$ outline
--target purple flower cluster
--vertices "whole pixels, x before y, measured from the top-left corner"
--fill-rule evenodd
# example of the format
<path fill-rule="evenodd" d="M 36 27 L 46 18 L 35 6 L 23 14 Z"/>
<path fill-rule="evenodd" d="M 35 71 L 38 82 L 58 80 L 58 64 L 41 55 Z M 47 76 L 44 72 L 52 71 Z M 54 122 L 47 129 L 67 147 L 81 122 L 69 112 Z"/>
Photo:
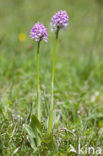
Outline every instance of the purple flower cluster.
<path fill-rule="evenodd" d="M 51 22 L 52 31 L 56 31 L 57 29 L 57 34 L 55 35 L 58 35 L 59 30 L 62 29 L 66 29 L 66 28 L 68 25 L 69 18 L 66 11 L 63 11 L 61 10 L 59 11 L 52 17 Z M 42 24 L 39 23 L 41 22 L 37 22 L 33 27 L 30 32 L 30 35 L 32 39 L 35 39 L 35 41 L 40 42 L 42 40 L 46 41 L 47 43 L 48 37 L 48 33 L 46 27 Z"/>
<path fill-rule="evenodd" d="M 33 27 L 30 32 L 30 35 L 32 39 L 36 39 L 34 40 L 38 42 L 42 40 L 43 40 L 47 42 L 48 38 L 48 33 L 46 27 L 42 24 L 39 23 L 41 22 L 37 22 Z"/>
<path fill-rule="evenodd" d="M 68 25 L 68 22 L 69 18 L 66 11 L 63 11 L 62 10 L 58 11 L 52 18 L 51 21 L 52 31 L 55 31 L 59 28 L 65 29 Z"/>

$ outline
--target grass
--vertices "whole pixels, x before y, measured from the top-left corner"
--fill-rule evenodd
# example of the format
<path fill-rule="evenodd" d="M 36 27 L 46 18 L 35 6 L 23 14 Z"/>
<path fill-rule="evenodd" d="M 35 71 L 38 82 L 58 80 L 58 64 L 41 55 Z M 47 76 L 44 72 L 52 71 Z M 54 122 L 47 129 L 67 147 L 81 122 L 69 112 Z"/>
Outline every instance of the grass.
<path fill-rule="evenodd" d="M 102 32 L 103 23 L 102 19 L 103 15 L 102 0 L 90 0 L 85 1 L 79 0 L 75 1 L 67 0 L 54 0 L 36 1 L 32 0 L 28 1 L 12 0 L 1 0 L 0 3 L 0 156 L 7 156 L 15 155 L 20 156 L 30 156 L 38 154 L 43 155 L 61 156 L 74 155 L 78 155 L 75 153 L 70 153 L 70 145 L 72 145 L 77 151 L 80 138 L 81 147 L 87 146 L 100 147 L 103 149 L 103 78 L 103 55 L 102 51 L 103 47 L 103 30 Z M 31 107 L 33 105 L 34 112 L 36 112 L 36 106 L 37 102 L 36 93 L 36 43 L 30 39 L 29 32 L 34 23 L 39 20 L 48 27 L 49 35 L 49 40 L 47 44 L 43 43 L 41 44 L 40 57 L 40 77 L 42 101 L 42 129 L 43 133 L 42 144 L 37 150 L 35 154 L 23 129 L 23 124 L 25 123 Z M 51 74 L 52 54 L 54 39 L 54 34 L 50 32 L 49 22 L 52 15 L 60 9 L 68 10 L 67 11 L 70 17 L 70 25 L 66 31 L 61 31 L 59 35 L 59 43 L 57 48 L 56 59 L 55 82 L 55 86 L 54 90 L 55 96 L 55 124 L 53 136 L 48 134 L 47 129 L 47 125 L 48 111 L 50 102 L 51 84 Z M 19 41 L 18 37 L 20 33 L 24 33 L 28 36 L 24 42 Z"/>

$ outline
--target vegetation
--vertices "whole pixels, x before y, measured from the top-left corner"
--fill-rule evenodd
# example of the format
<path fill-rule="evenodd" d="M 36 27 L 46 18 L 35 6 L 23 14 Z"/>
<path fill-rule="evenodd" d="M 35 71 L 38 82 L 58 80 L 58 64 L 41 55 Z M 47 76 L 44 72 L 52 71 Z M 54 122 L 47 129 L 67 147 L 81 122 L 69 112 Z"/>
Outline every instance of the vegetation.
<path fill-rule="evenodd" d="M 103 0 L 85 0 L 87 1 L 79 0 L 75 1 L 71 0 L 53 0 L 51 1 L 47 0 L 43 1 L 27 0 L 4 0 L 6 1 L 1 0 L 0 3 L 0 155 L 3 156 L 34 156 L 38 155 L 43 156 L 68 156 L 77 155 L 78 151 L 78 145 L 80 142 L 80 147 L 85 149 L 85 147 L 94 147 L 96 151 L 98 146 L 103 150 L 103 58 L 103 19 Z M 39 129 L 41 137 L 41 145 L 37 147 L 34 133 L 26 126 L 30 119 L 31 107 L 36 115 L 37 109 L 37 104 L 36 67 L 37 59 L 36 55 L 37 47 L 35 43 L 29 38 L 29 32 L 34 23 L 39 21 L 47 26 L 49 33 L 49 39 L 47 44 L 43 42 L 41 43 L 40 52 L 40 77 L 41 91 L 42 121 L 40 126 L 34 115 L 32 116 L 31 127 L 35 132 L 35 127 Z M 55 38 L 54 33 L 51 33 L 49 24 L 51 16 L 60 9 L 67 11 L 70 19 L 69 22 L 70 24 L 65 32 L 60 30 L 56 54 L 54 95 L 55 119 L 54 129 L 52 134 L 48 133 L 47 124 L 49 108 L 51 101 L 51 83 L 52 61 L 52 57 L 54 38 Z M 70 150 L 74 148 L 74 153 Z M 90 155 L 89 153 L 83 155 Z"/>

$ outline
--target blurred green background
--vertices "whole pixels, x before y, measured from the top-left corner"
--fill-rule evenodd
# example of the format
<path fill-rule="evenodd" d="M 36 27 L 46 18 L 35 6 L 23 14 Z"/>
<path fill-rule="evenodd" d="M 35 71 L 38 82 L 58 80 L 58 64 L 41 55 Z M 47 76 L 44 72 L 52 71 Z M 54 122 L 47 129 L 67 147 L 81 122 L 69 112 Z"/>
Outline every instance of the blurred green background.
<path fill-rule="evenodd" d="M 53 0 L 51 1 L 47 0 L 43 1 L 39 0 L 21 0 L 7 0 L 3 1 L 1 0 L 0 3 L 0 87 L 1 98 L 5 94 L 9 92 L 16 95 L 17 99 L 24 98 L 32 92 L 36 82 L 35 78 L 36 74 L 36 67 L 35 69 L 36 61 L 36 43 L 30 39 L 29 33 L 31 29 L 35 22 L 39 21 L 44 24 L 48 29 L 49 34 L 49 38 L 48 43 L 42 43 L 41 48 L 40 64 L 41 66 L 40 73 L 41 85 L 45 85 L 47 89 L 50 88 L 51 72 L 51 61 L 53 45 L 55 36 L 54 33 L 51 33 L 49 24 L 52 16 L 56 12 L 61 9 L 67 11 L 69 16 L 69 26 L 66 31 L 61 31 L 59 37 L 59 42 L 58 49 L 56 55 L 56 70 L 55 79 L 56 89 L 62 92 L 67 92 L 68 96 L 72 90 L 76 91 L 76 90 L 80 89 L 84 90 L 85 88 L 89 90 L 100 89 L 103 81 L 102 78 L 103 75 L 102 68 L 103 63 L 102 58 L 103 33 L 102 29 L 103 25 L 102 16 L 103 18 L 102 0 L 89 0 L 85 1 L 81 0 L 73 1 L 75 0 Z M 24 41 L 22 41 L 22 36 L 24 36 Z M 21 40 L 19 39 L 21 35 Z M 60 100 L 64 100 L 64 98 Z"/>
<path fill-rule="evenodd" d="M 85 124 L 85 120 L 92 115 L 97 114 L 97 124 L 95 124 L 96 130 L 98 132 L 102 124 L 103 100 L 103 0 L 4 0 L 0 0 L 0 105 L 7 113 L 8 110 L 16 115 L 20 114 L 23 118 L 28 111 L 30 104 L 34 102 L 35 110 L 36 108 L 36 49 L 37 45 L 36 42 L 32 41 L 29 34 L 30 30 L 35 23 L 35 22 L 39 21 L 47 27 L 49 35 L 48 43 L 42 42 L 40 52 L 40 80 L 42 95 L 43 119 L 46 126 L 46 119 L 48 115 L 48 110 L 50 102 L 51 84 L 51 70 L 52 54 L 53 46 L 55 35 L 50 29 L 50 21 L 52 16 L 59 10 L 66 10 L 69 16 L 69 25 L 66 31 L 60 31 L 59 38 L 59 42 L 56 55 L 55 84 L 55 107 L 57 119 L 58 119 L 55 128 L 61 127 L 63 126 L 75 129 L 81 125 L 79 115 L 81 118 L 82 124 Z M 101 115 L 101 120 L 100 125 L 99 122 L 98 115 Z M 93 130 L 94 125 L 91 121 L 90 126 Z"/>

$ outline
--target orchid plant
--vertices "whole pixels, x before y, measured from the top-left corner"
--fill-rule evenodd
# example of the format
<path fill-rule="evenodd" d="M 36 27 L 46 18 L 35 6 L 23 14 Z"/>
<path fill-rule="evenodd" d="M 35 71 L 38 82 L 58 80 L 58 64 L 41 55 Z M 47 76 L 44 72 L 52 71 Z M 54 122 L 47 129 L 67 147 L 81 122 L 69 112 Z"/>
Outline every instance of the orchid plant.
<path fill-rule="evenodd" d="M 52 17 L 50 25 L 51 25 L 51 30 L 54 31 L 55 31 L 55 39 L 53 52 L 52 63 L 52 80 L 51 85 L 52 89 L 50 90 L 52 90 L 51 95 L 51 101 L 50 108 L 49 117 L 49 121 L 48 128 L 50 133 L 52 132 L 53 126 L 53 118 L 54 102 L 54 79 L 55 63 L 55 55 L 58 41 L 58 37 L 60 29 L 64 29 L 65 30 L 68 25 L 68 22 L 69 18 L 66 11 L 63 11 L 61 10 L 59 11 Z"/>
<path fill-rule="evenodd" d="M 37 22 L 33 27 L 30 32 L 30 35 L 33 40 L 34 38 L 37 43 L 37 116 L 39 121 L 41 122 L 41 104 L 40 91 L 39 76 L 39 62 L 40 48 L 40 44 L 43 39 L 46 43 L 48 39 L 48 35 L 46 27 L 42 24 L 39 23 L 41 22 Z"/>
<path fill-rule="evenodd" d="M 30 34 L 31 38 L 37 42 L 37 118 L 34 113 L 34 112 L 31 111 L 31 114 L 28 116 L 30 116 L 30 120 L 29 124 L 24 124 L 23 126 L 25 130 L 28 134 L 28 135 L 30 142 L 31 145 L 34 150 L 36 150 L 36 147 L 40 145 L 41 143 L 41 139 L 40 141 L 41 135 L 41 98 L 39 77 L 39 65 L 40 49 L 40 44 L 43 39 L 46 43 L 48 40 L 48 34 L 47 30 L 45 26 L 39 22 L 37 22 L 32 28 L 30 32 Z"/>

